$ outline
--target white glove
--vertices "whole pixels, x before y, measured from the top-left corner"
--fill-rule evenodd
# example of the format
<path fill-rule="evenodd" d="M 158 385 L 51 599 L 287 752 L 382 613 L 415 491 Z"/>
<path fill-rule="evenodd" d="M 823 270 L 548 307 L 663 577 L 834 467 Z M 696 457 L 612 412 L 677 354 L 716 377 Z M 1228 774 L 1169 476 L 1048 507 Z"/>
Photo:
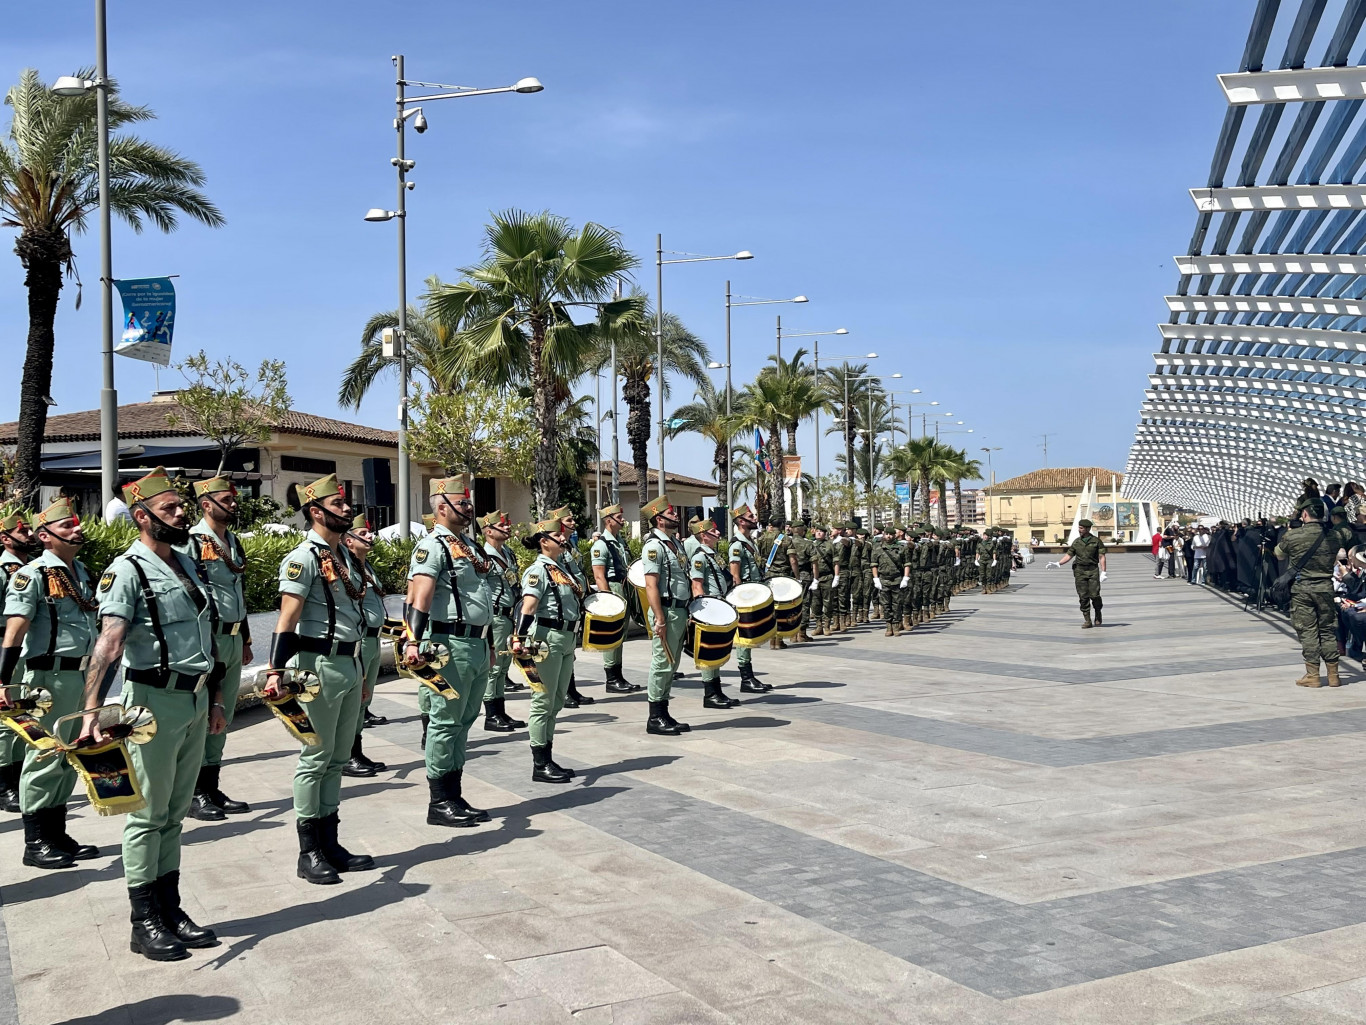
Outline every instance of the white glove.
<path fill-rule="evenodd" d="M 814 592 L 818 589 L 819 584 L 819 580 L 813 579 L 807 591 Z"/>
<path fill-rule="evenodd" d="M 834 574 L 831 587 L 836 588 L 840 587 L 840 578 L 839 574 Z"/>
<path fill-rule="evenodd" d="M 878 591 L 883 591 L 883 585 L 881 579 L 876 576 L 873 580 L 873 584 L 874 588 Z"/>
<path fill-rule="evenodd" d="M 909 578 L 903 576 L 900 581 L 899 585 L 900 589 L 904 589 L 908 587 L 909 583 Z"/>
<path fill-rule="evenodd" d="M 990 564 L 993 567 L 997 565 L 997 560 L 993 558 L 993 559 Z"/>
<path fill-rule="evenodd" d="M 1060 568 L 1060 562 L 1054 561 L 1047 563 L 1045 569 L 1053 568 Z"/>
<path fill-rule="evenodd" d="M 1102 583 L 1106 580 L 1108 575 L 1106 571 L 1101 571 L 1099 577 L 1099 578 Z"/>

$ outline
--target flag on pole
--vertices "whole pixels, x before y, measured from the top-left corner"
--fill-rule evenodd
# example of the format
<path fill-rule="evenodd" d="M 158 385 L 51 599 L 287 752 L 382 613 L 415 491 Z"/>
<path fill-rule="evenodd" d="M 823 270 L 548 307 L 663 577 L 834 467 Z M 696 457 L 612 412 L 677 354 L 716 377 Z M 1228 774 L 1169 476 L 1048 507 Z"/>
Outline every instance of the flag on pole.
<path fill-rule="evenodd" d="M 761 466 L 765 473 L 772 473 L 773 469 L 772 464 L 765 451 L 764 441 L 760 431 L 756 426 L 755 431 L 755 453 L 756 463 Z"/>

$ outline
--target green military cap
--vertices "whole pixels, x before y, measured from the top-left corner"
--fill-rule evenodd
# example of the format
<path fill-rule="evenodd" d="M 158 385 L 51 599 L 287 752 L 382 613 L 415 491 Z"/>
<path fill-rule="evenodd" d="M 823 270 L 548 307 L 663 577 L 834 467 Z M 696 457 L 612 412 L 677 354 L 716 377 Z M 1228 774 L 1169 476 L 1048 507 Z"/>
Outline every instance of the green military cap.
<path fill-rule="evenodd" d="M 867 538 L 866 537 L 870 536 L 870 532 L 868 528 L 860 527 L 856 529 L 856 535 Z"/>
<path fill-rule="evenodd" d="M 354 516 L 351 526 L 351 530 L 367 530 L 371 529 L 367 518 L 364 513 Z"/>
<path fill-rule="evenodd" d="M 623 507 L 619 504 L 611 504 L 600 509 L 599 514 L 600 518 L 606 518 L 610 516 L 623 516 Z"/>
<path fill-rule="evenodd" d="M 1084 518 L 1078 521 L 1078 527 L 1085 527 L 1089 528 L 1093 527 L 1093 522 L 1088 518 Z"/>
<path fill-rule="evenodd" d="M 732 520 L 744 518 L 757 522 L 757 515 L 751 505 L 747 503 L 742 503 L 730 510 Z"/>
<path fill-rule="evenodd" d="M 335 473 L 324 476 L 307 485 L 295 485 L 296 494 L 301 505 L 305 506 L 332 496 L 342 494 L 342 488 Z"/>
<path fill-rule="evenodd" d="M 444 478 L 434 478 L 429 483 L 429 496 L 436 496 L 440 495 L 468 497 L 470 478 L 469 474 L 459 474 Z"/>
<path fill-rule="evenodd" d="M 480 528 L 497 527 L 505 529 L 510 526 L 510 516 L 506 513 L 500 510 L 497 510 L 478 518 L 477 522 Z"/>
<path fill-rule="evenodd" d="M 422 515 L 422 524 L 430 531 L 434 526 L 435 519 L 434 514 L 429 513 Z"/>
<path fill-rule="evenodd" d="M 648 521 L 660 516 L 665 516 L 677 520 L 678 516 L 667 494 L 662 494 L 657 497 L 642 507 L 642 514 Z"/>
<path fill-rule="evenodd" d="M 807 530 L 807 525 L 805 521 L 799 520 L 795 520 L 790 522 L 794 530 L 803 531 Z"/>
<path fill-rule="evenodd" d="M 714 521 L 710 518 L 704 519 L 700 519 L 694 518 L 689 524 L 690 533 L 695 536 L 708 532 L 716 532 L 718 529 Z"/>
<path fill-rule="evenodd" d="M 229 478 L 222 476 L 216 476 L 206 480 L 195 482 L 193 486 L 193 491 L 196 498 L 201 497 L 206 494 L 217 493 L 226 493 L 237 494 L 237 489 Z"/>
<path fill-rule="evenodd" d="M 555 516 L 550 516 L 533 524 L 533 535 L 558 533 L 561 527 L 561 517 Z"/>
<path fill-rule="evenodd" d="M 10 506 L 0 512 L 0 530 L 8 531 L 13 530 L 24 524 L 29 522 L 32 517 L 26 510 L 16 506 Z"/>
<path fill-rule="evenodd" d="M 40 527 L 66 519 L 76 517 L 76 513 L 69 499 L 65 497 L 59 497 L 37 515 L 34 526 Z"/>
<path fill-rule="evenodd" d="M 553 510 L 548 513 L 547 518 L 554 518 L 560 520 L 571 517 L 573 514 L 571 508 L 566 505 Z"/>
<path fill-rule="evenodd" d="M 124 501 L 130 505 L 145 501 L 163 492 L 176 490 L 167 476 L 164 468 L 159 466 L 153 471 L 141 478 L 123 486 L 122 490 Z"/>

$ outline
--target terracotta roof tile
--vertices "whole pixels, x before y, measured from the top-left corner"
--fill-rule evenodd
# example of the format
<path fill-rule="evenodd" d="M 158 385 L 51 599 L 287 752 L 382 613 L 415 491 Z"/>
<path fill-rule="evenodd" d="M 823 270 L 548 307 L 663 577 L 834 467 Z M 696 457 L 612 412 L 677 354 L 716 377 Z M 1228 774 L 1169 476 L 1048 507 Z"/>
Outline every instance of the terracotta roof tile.
<path fill-rule="evenodd" d="M 714 481 L 695 478 L 666 470 L 666 486 L 672 484 L 703 490 L 709 494 L 716 491 L 717 485 Z M 617 464 L 619 484 L 623 486 L 637 486 L 638 476 L 634 465 L 620 460 Z M 647 468 L 647 483 L 658 484 L 658 472 L 656 468 Z M 605 479 L 611 473 L 612 461 L 603 461 L 601 465 Z M 587 476 L 595 478 L 598 464 L 590 462 Z"/>
<path fill-rule="evenodd" d="M 999 494 L 1004 491 L 1042 493 L 1047 492 L 1080 491 L 1092 477 L 1096 478 L 1097 486 L 1102 493 L 1108 490 L 1112 475 L 1117 488 L 1122 487 L 1124 478 L 1122 473 L 1101 467 L 1072 467 L 1068 468 L 1048 468 L 1036 470 L 998 483 L 989 490 Z"/>

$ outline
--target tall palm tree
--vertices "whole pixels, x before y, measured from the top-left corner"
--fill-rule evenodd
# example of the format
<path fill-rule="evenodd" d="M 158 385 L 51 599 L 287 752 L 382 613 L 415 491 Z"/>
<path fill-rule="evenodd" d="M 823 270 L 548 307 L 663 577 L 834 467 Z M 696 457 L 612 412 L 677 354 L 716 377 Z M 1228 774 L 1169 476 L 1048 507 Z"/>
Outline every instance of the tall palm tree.
<path fill-rule="evenodd" d="M 754 382 L 746 386 L 744 409 L 738 418 L 737 426 L 746 431 L 758 430 L 769 433 L 765 443 L 765 449 L 773 471 L 765 473 L 770 520 L 784 509 L 783 494 L 783 456 L 780 430 L 785 414 L 785 391 L 781 381 L 774 376 L 761 373 Z"/>
<path fill-rule="evenodd" d="M 980 460 L 969 458 L 966 449 L 955 449 L 952 460 L 953 464 L 953 471 L 951 477 L 955 499 L 955 507 L 959 523 L 963 522 L 962 485 L 962 480 L 979 480 L 982 476 L 982 469 Z"/>
<path fill-rule="evenodd" d="M 596 327 L 595 348 L 586 367 L 587 372 L 596 373 L 610 366 L 611 343 L 615 341 L 617 372 L 622 381 L 622 398 L 628 408 L 626 432 L 637 476 L 638 498 L 642 507 L 648 499 L 648 448 L 651 435 L 651 380 L 657 378 L 656 367 L 658 348 L 654 334 L 655 320 L 653 309 L 644 294 L 636 293 L 625 299 L 603 305 Z M 670 394 L 669 376 L 680 377 L 700 388 L 711 385 L 705 368 L 711 357 L 706 343 L 689 331 L 675 315 L 664 313 L 662 340 L 665 373 L 659 382 L 666 400 Z"/>
<path fill-rule="evenodd" d="M 685 433 L 697 433 L 713 444 L 713 475 L 723 494 L 728 477 L 727 468 L 732 462 L 728 459 L 735 430 L 735 419 L 743 410 L 743 396 L 732 392 L 730 420 L 727 419 L 725 389 L 717 390 L 709 378 L 704 378 L 695 391 L 694 401 L 674 410 L 670 417 L 669 438 Z"/>
<path fill-rule="evenodd" d="M 903 444 L 894 448 L 887 456 L 886 461 L 887 470 L 894 482 L 912 482 L 916 479 L 917 468 L 913 454 L 909 447 Z M 897 502 L 895 506 L 895 516 L 898 523 L 900 519 L 900 509 L 901 503 Z"/>
<path fill-rule="evenodd" d="M 12 114 L 6 135 L 0 141 L 0 225 L 19 229 L 15 250 L 25 270 L 29 320 L 26 354 L 21 384 L 14 488 L 26 502 L 36 497 L 55 349 L 54 321 L 65 272 L 73 272 L 76 263 L 70 235 L 84 231 L 90 211 L 98 207 L 96 95 L 60 97 L 53 94 L 34 69 L 26 69 L 4 99 Z M 201 167 L 168 149 L 129 134 L 112 134 L 131 124 L 155 119 L 151 109 L 123 102 L 113 81 L 108 84 L 110 211 L 140 233 L 146 220 L 167 234 L 176 229 L 178 211 L 214 228 L 225 223 L 222 214 L 199 189 L 206 181 Z M 80 69 L 76 77 L 93 78 L 91 69 Z"/>
<path fill-rule="evenodd" d="M 921 521 L 929 522 L 930 516 L 930 489 L 937 486 L 940 490 L 940 507 L 942 513 L 944 492 L 944 483 L 954 473 L 950 446 L 942 445 L 930 436 L 908 441 L 904 446 L 911 469 L 909 478 L 919 484 L 921 503 Z"/>
<path fill-rule="evenodd" d="M 775 354 L 768 357 L 769 364 L 760 372 L 775 377 L 783 386 L 785 414 L 781 425 L 787 436 L 787 455 L 797 455 L 796 435 L 800 424 L 817 411 L 826 408 L 826 398 L 810 366 L 805 360 L 806 350 L 799 348 L 788 361 Z"/>
<path fill-rule="evenodd" d="M 438 286 L 425 297 L 431 315 L 457 328 L 453 344 L 439 362 L 443 371 L 500 384 L 525 383 L 531 387 L 538 436 L 533 471 L 533 497 L 538 517 L 542 516 L 558 502 L 556 423 L 563 381 L 575 380 L 593 352 L 596 324 L 576 324 L 569 313 L 573 306 L 598 306 L 609 301 L 618 277 L 636 265 L 636 258 L 623 246 L 619 232 L 591 222 L 576 230 L 567 219 L 552 214 L 510 210 L 496 215 L 486 228 L 482 262 L 460 270 L 465 280 Z"/>
<path fill-rule="evenodd" d="M 821 369 L 820 388 L 824 401 L 824 406 L 834 414 L 835 422 L 826 430 L 826 434 L 839 434 L 843 439 L 847 466 L 852 457 L 858 431 L 864 425 L 867 393 L 869 389 L 879 390 L 877 382 L 870 378 L 863 377 L 868 371 L 868 363 L 853 364 L 845 363 Z M 846 387 L 848 396 L 848 408 L 846 409 Z"/>
<path fill-rule="evenodd" d="M 427 393 L 436 395 L 453 394 L 459 390 L 460 379 L 451 375 L 449 366 L 441 364 L 457 330 L 431 314 L 427 305 L 409 305 L 407 312 L 408 358 L 410 371 L 424 379 Z M 399 367 L 399 358 L 383 356 L 382 332 L 398 326 L 397 311 L 386 311 L 372 315 L 361 330 L 361 354 L 344 370 L 338 394 L 338 404 L 344 408 L 358 409 L 368 390 L 380 376 Z M 434 275 L 425 279 L 428 293 L 440 287 L 442 281 Z"/>

